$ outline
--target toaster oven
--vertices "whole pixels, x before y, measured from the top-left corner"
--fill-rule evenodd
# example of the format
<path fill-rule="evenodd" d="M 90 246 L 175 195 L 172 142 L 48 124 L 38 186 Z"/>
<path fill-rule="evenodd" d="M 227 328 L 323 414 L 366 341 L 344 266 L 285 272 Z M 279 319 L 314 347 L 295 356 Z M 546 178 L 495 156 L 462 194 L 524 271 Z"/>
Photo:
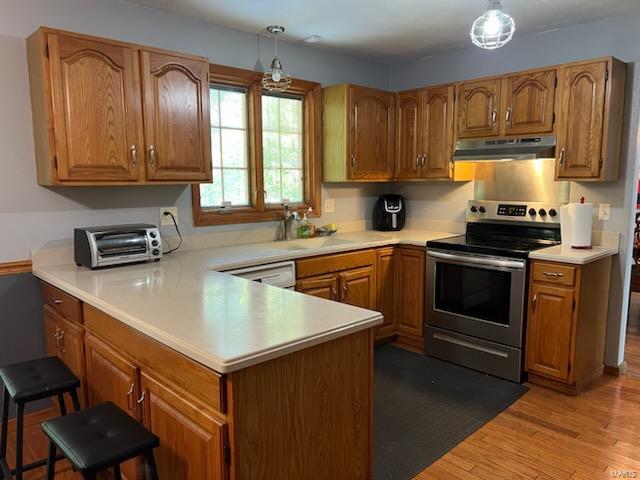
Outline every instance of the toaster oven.
<path fill-rule="evenodd" d="M 156 226 L 149 224 L 130 224 L 109 226 L 78 228 L 74 229 L 74 251 L 75 261 L 78 266 L 85 266 L 93 269 L 110 266 L 140 262 L 157 261 L 162 257 L 162 243 L 159 230 Z"/>

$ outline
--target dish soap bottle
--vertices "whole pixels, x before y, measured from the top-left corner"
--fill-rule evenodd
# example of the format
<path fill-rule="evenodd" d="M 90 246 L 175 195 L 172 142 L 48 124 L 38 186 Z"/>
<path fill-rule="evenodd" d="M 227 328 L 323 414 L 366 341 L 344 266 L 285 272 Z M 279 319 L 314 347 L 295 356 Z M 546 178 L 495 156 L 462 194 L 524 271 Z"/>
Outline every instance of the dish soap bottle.
<path fill-rule="evenodd" d="M 303 217 L 298 227 L 298 238 L 310 238 L 310 224 L 308 219 L 307 214 L 311 212 L 311 208 L 309 208 L 308 211 L 303 214 Z"/>

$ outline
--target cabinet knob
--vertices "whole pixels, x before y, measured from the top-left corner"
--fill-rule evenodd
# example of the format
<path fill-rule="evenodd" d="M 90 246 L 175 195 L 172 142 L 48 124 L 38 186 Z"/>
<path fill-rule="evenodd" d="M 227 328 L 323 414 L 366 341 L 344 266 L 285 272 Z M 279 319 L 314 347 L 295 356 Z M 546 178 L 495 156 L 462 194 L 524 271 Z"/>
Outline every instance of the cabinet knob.
<path fill-rule="evenodd" d="M 155 167 L 157 158 L 157 154 L 155 148 L 156 147 L 152 144 L 148 146 L 149 158 L 149 164 L 153 167 Z"/>
<path fill-rule="evenodd" d="M 129 146 L 131 162 L 131 166 L 133 169 L 137 168 L 137 151 L 136 146 L 137 145 L 133 144 Z"/>

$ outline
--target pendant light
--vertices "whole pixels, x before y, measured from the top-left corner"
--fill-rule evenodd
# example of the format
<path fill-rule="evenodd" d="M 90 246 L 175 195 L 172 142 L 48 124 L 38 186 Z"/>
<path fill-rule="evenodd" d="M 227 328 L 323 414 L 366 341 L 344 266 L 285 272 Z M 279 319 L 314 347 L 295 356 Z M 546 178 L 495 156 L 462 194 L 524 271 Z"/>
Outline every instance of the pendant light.
<path fill-rule="evenodd" d="M 264 73 L 262 80 L 262 85 L 265 90 L 272 92 L 283 92 L 287 90 L 292 83 L 292 79 L 285 72 L 282 64 L 278 58 L 277 41 L 277 35 L 284 32 L 285 28 L 281 26 L 269 26 L 265 29 L 274 36 L 275 48 L 275 55 L 271 63 L 270 70 Z"/>
<path fill-rule="evenodd" d="M 503 46 L 511 40 L 515 31 L 515 23 L 512 17 L 504 12 L 500 0 L 488 0 L 487 8 L 483 15 L 477 18 L 473 23 L 470 34 L 473 43 L 480 48 L 491 50 L 499 48 Z"/>

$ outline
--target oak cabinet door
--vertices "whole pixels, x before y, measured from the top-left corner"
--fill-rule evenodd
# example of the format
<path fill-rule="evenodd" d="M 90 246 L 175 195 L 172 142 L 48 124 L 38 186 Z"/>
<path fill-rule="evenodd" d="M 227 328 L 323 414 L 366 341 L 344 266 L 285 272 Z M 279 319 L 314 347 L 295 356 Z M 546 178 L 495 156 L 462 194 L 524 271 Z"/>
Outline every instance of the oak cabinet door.
<path fill-rule="evenodd" d="M 543 71 L 510 76 L 504 79 L 505 99 L 504 113 L 501 120 L 504 126 L 504 135 L 548 133 L 553 131 L 556 73 L 556 69 Z"/>
<path fill-rule="evenodd" d="M 224 450 L 227 440 L 227 427 L 225 423 L 209 414 L 189 398 L 190 397 L 167 382 L 156 379 L 143 370 L 141 376 L 141 385 L 144 398 L 142 404 L 144 425 L 160 438 L 160 446 L 154 452 L 160 478 L 179 480 L 205 479 L 218 480 L 226 478 L 226 464 L 224 460 Z"/>
<path fill-rule="evenodd" d="M 296 290 L 306 294 L 330 300 L 338 301 L 338 297 L 337 293 L 338 289 L 338 278 L 334 275 L 329 275 L 327 276 L 319 276 L 298 280 L 296 283 Z"/>
<path fill-rule="evenodd" d="M 384 319 L 383 324 L 376 328 L 376 340 L 392 334 L 393 334 L 396 328 L 395 309 L 395 300 L 396 290 L 395 286 L 396 274 L 396 249 L 392 247 L 377 250 L 377 269 L 376 273 L 377 277 L 377 310 L 383 314 Z"/>
<path fill-rule="evenodd" d="M 55 314 L 51 307 L 45 306 L 43 309 L 44 331 L 45 337 L 45 345 L 47 356 L 57 356 L 58 352 L 56 344 L 58 331 L 57 319 Z"/>
<path fill-rule="evenodd" d="M 458 130 L 457 134 L 458 138 L 499 136 L 499 126 L 498 117 L 500 109 L 499 102 L 501 79 L 489 79 L 462 83 L 458 85 Z"/>
<path fill-rule="evenodd" d="M 421 97 L 420 92 L 416 91 L 398 93 L 396 100 L 396 154 L 395 177 L 401 179 L 411 179 L 420 177 L 422 169 L 421 162 L 422 148 L 420 134 L 419 130 L 420 126 L 420 105 Z"/>
<path fill-rule="evenodd" d="M 561 68 L 560 72 L 559 93 L 560 97 L 559 128 L 558 140 L 556 150 L 558 158 L 557 171 L 557 178 L 599 178 L 602 155 L 602 143 L 603 137 L 607 66 L 607 60 L 596 63 L 573 65 Z"/>
<path fill-rule="evenodd" d="M 396 312 L 399 333 L 419 338 L 423 337 L 425 282 L 425 252 L 411 249 L 399 248 L 397 252 L 397 264 L 395 288 L 397 297 Z"/>
<path fill-rule="evenodd" d="M 57 176 L 60 181 L 136 181 L 139 177 L 138 152 L 142 146 L 142 137 L 138 72 L 135 60 L 137 52 L 131 47 L 58 34 L 48 34 L 53 122 L 57 163 Z"/>
<path fill-rule="evenodd" d="M 376 299 L 375 266 L 371 266 L 350 270 L 340 273 L 341 302 L 369 309 L 376 309 Z"/>
<path fill-rule="evenodd" d="M 394 94 L 362 87 L 350 87 L 350 144 L 349 179 L 389 179 L 393 177 L 394 161 Z"/>
<path fill-rule="evenodd" d="M 453 133 L 454 89 L 451 85 L 426 90 L 423 96 L 423 106 L 422 110 L 423 120 L 422 124 L 423 152 L 424 156 L 422 176 L 428 178 L 450 178 L 452 174 L 453 140 Z"/>
<path fill-rule="evenodd" d="M 88 400 L 89 405 L 95 405 L 105 402 L 110 401 L 136 419 L 139 418 L 136 401 L 139 397 L 138 367 L 112 348 L 91 334 L 87 334 L 85 342 L 86 366 L 86 380 Z M 133 459 L 122 464 L 122 473 L 127 480 L 132 480 L 144 477 L 144 467 L 140 459 Z"/>
<path fill-rule="evenodd" d="M 141 51 L 144 103 L 146 175 L 148 180 L 171 181 L 204 181 L 211 180 L 211 141 L 210 136 L 208 62 L 200 60 L 180 57 L 148 51 Z"/>
<path fill-rule="evenodd" d="M 529 306 L 529 314 L 527 330 L 526 353 L 526 365 L 527 371 L 554 379 L 568 382 L 570 378 L 570 366 L 572 345 L 574 289 L 543 285 L 533 283 L 531 287 Z"/>

